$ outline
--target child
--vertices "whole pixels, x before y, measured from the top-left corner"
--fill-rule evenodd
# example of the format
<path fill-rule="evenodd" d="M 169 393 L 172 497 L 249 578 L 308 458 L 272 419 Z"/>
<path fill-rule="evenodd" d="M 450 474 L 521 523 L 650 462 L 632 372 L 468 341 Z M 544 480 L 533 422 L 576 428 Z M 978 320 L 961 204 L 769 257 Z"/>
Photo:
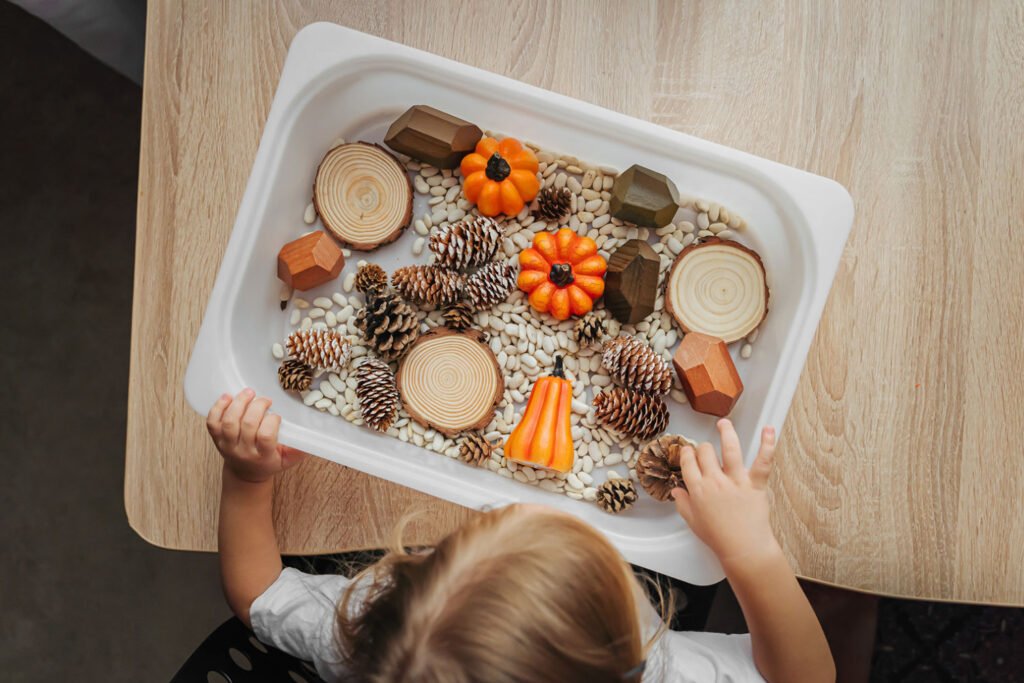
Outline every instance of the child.
<path fill-rule="evenodd" d="M 764 429 L 757 459 L 749 471 L 743 466 L 739 440 L 729 420 L 719 420 L 722 464 L 710 443 L 683 450 L 682 473 L 688 489 L 673 490 L 677 509 L 696 535 L 715 552 L 741 605 L 750 629 L 750 636 L 671 632 L 653 611 L 628 564 L 601 534 L 569 514 L 541 506 L 515 505 L 479 515 L 428 552 L 410 554 L 397 550 L 353 580 L 338 576 L 314 576 L 282 568 L 272 521 L 273 476 L 299 463 L 306 455 L 277 443 L 280 416 L 268 412 L 270 401 L 247 389 L 234 398 L 224 394 L 209 412 L 207 427 L 224 460 L 219 539 L 223 586 L 230 607 L 262 640 L 313 664 L 325 680 L 383 683 L 524 683 L 696 681 L 835 681 L 835 670 L 825 637 L 770 528 L 766 486 L 775 447 L 774 429 Z"/>

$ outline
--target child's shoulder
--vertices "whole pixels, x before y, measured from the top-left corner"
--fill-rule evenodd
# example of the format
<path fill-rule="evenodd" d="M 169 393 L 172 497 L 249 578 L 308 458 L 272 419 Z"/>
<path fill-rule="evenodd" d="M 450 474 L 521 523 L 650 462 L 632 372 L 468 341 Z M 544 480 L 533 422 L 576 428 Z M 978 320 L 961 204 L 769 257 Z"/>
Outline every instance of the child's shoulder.
<path fill-rule="evenodd" d="M 763 683 L 763 678 L 759 673 L 754 663 L 749 634 L 738 634 L 730 635 L 714 633 L 666 631 L 652 650 L 644 681 L 663 681 L 667 683 L 735 683 L 748 682 Z"/>

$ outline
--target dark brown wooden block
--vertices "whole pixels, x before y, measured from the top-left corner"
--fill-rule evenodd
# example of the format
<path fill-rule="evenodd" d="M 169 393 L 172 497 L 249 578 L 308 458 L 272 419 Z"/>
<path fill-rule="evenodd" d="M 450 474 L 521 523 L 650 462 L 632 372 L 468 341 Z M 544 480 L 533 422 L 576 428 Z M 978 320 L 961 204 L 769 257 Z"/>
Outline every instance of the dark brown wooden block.
<path fill-rule="evenodd" d="M 611 192 L 610 211 L 612 216 L 623 221 L 646 227 L 658 228 L 670 223 L 678 208 L 679 198 L 677 189 L 673 182 L 664 175 L 642 166 L 633 165 L 616 178 Z"/>
<path fill-rule="evenodd" d="M 301 237 L 283 246 L 278 254 L 277 267 L 278 277 L 287 284 L 298 290 L 307 290 L 336 278 L 344 267 L 345 259 L 339 246 L 326 233 L 315 231 Z"/>
<path fill-rule="evenodd" d="M 728 415 L 743 391 L 743 385 L 725 342 L 715 337 L 696 332 L 692 332 L 685 335 L 673 357 L 674 366 L 690 405 L 695 411 L 722 417 Z"/>
<path fill-rule="evenodd" d="M 393 122 L 386 134 L 384 141 L 390 148 L 438 168 L 456 168 L 464 155 L 472 151 L 482 136 L 482 130 L 473 124 L 426 105 L 414 105 Z"/>
<path fill-rule="evenodd" d="M 634 324 L 642 320 L 653 312 L 656 299 L 660 264 L 659 256 L 647 242 L 635 238 L 623 244 L 612 254 L 608 260 L 604 298 L 606 308 L 619 321 L 625 324 Z"/>

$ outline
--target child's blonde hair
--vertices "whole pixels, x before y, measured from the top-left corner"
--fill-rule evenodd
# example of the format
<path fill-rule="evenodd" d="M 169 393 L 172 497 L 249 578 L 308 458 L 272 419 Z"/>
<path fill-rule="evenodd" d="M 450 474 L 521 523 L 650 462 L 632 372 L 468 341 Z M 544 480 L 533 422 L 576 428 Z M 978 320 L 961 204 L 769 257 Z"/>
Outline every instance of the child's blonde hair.
<path fill-rule="evenodd" d="M 443 540 L 430 552 L 409 554 L 399 545 L 380 562 L 359 576 L 338 607 L 338 634 L 354 680 L 376 683 L 532 683 L 555 682 L 618 683 L 639 681 L 647 651 L 661 630 L 645 644 L 636 602 L 644 597 L 629 565 L 600 533 L 571 515 L 538 507 L 517 505 L 481 514 Z"/>

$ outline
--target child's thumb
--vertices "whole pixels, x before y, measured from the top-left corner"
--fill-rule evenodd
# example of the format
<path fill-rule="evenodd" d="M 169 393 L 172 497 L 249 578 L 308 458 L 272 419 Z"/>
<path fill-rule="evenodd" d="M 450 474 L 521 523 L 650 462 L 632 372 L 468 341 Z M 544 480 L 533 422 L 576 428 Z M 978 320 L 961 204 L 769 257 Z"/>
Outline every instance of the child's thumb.
<path fill-rule="evenodd" d="M 288 446 L 278 445 L 278 449 L 281 459 L 283 468 L 286 469 L 291 467 L 297 464 L 310 455 L 305 452 Z"/>

